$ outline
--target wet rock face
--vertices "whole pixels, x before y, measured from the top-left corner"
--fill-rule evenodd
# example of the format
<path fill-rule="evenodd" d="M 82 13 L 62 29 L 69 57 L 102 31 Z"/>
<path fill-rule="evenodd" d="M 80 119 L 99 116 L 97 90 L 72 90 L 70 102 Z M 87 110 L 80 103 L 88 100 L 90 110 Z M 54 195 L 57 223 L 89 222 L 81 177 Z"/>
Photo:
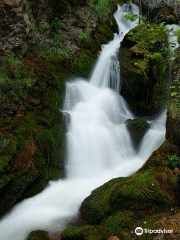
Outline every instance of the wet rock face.
<path fill-rule="evenodd" d="M 97 26 L 98 18 L 96 14 L 92 14 L 92 10 L 87 4 L 86 0 L 77 1 L 69 0 L 58 1 L 52 0 L 37 0 L 39 1 L 31 0 L 2 0 L 0 3 L 0 51 L 6 53 L 12 50 L 15 51 L 24 49 L 22 50 L 26 52 L 28 47 L 32 45 L 37 45 L 44 44 L 44 40 L 47 43 L 53 41 L 54 32 L 61 36 L 61 41 L 62 47 L 69 45 L 73 48 L 78 49 L 81 43 L 79 39 L 81 32 L 83 32 L 87 26 L 87 21 L 89 27 L 93 29 Z M 53 26 L 52 21 L 59 21 L 59 26 Z"/>
<path fill-rule="evenodd" d="M 0 40 L 1 38 L 0 45 L 0 51 L 5 51 L 5 52 L 10 50 L 13 48 L 20 48 L 22 45 L 22 43 L 26 38 L 29 32 L 30 28 L 29 29 L 30 22 L 27 15 L 24 10 L 26 0 L 3 0 L 0 4 Z"/>

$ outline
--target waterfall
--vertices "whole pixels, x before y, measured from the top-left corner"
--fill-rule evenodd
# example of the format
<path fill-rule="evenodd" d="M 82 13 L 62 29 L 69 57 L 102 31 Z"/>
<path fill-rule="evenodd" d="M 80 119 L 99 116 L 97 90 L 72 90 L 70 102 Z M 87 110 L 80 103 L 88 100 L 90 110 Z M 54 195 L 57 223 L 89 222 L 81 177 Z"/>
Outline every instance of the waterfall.
<path fill-rule="evenodd" d="M 151 153 L 161 145 L 165 138 L 165 115 L 163 114 L 157 119 L 151 122 L 152 127 L 145 136 L 141 144 L 140 151 L 137 153 L 134 148 L 128 131 L 125 125 L 125 121 L 133 116 L 125 100 L 118 93 L 120 84 L 118 54 L 120 44 L 127 32 L 136 25 L 136 22 L 132 23 L 124 18 L 125 14 L 130 11 L 138 15 L 139 11 L 137 6 L 133 4 L 127 4 L 122 7 L 119 6 L 115 16 L 119 29 L 119 35 L 115 34 L 114 38 L 109 44 L 102 46 L 102 51 L 98 58 L 91 75 L 89 81 L 79 78 L 67 83 L 66 88 L 66 93 L 63 112 L 67 117 L 67 156 L 66 171 L 67 179 L 54 182 L 50 182 L 48 187 L 41 193 L 34 197 L 26 200 L 14 207 L 12 211 L 1 220 L 0 225 L 0 240 L 25 240 L 30 232 L 35 230 L 60 231 L 66 227 L 77 215 L 82 201 L 96 188 L 112 178 L 123 176 L 129 176 L 140 168 Z"/>
<path fill-rule="evenodd" d="M 180 26 L 175 24 L 170 24 L 166 25 L 166 27 L 169 31 L 169 38 L 168 42 L 169 40 L 169 45 L 170 49 L 172 52 L 179 47 L 178 39 L 177 38 L 179 37 L 175 36 L 174 37 L 174 33 L 180 29 Z"/>

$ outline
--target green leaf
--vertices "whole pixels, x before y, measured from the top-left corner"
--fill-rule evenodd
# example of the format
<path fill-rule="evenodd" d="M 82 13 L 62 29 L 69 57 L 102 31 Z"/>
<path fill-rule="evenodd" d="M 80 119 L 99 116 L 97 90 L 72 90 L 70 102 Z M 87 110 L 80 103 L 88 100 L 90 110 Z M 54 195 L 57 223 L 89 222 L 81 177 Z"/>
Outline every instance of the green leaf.
<path fill-rule="evenodd" d="M 177 95 L 177 92 L 172 92 L 171 95 L 172 97 Z"/>

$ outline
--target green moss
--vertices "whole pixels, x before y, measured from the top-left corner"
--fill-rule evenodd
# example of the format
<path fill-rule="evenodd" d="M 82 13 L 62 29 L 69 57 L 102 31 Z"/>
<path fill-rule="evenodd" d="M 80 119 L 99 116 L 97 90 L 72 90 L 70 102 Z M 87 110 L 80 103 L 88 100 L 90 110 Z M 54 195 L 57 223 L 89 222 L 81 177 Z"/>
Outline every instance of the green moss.
<path fill-rule="evenodd" d="M 91 52 L 87 50 L 86 51 L 80 52 L 77 54 L 73 62 L 72 66 L 73 72 L 79 76 L 87 77 L 92 66 L 94 59 L 94 58 Z"/>
<path fill-rule="evenodd" d="M 98 226 L 97 225 L 93 226 L 77 227 L 70 227 L 65 230 L 61 233 L 61 236 L 62 240 L 107 240 L 109 237 L 114 236 L 118 236 L 120 239 L 125 240 L 129 240 L 131 239 L 127 231 L 128 229 L 128 232 L 131 228 L 133 223 L 134 215 L 132 212 L 128 211 L 123 211 L 125 212 L 119 212 L 110 217 L 102 224 Z"/>
<path fill-rule="evenodd" d="M 119 229 L 131 229 L 134 219 L 134 213 L 130 211 L 121 211 L 123 212 L 119 212 L 114 214 L 107 219 L 103 225 L 104 226 L 107 228 L 117 230 L 115 231 L 119 231 Z"/>
<path fill-rule="evenodd" d="M 10 181 L 13 179 L 13 175 L 11 174 L 4 175 L 6 174 L 2 175 L 1 174 L 0 181 L 0 190 L 6 186 L 9 182 Z"/>
<path fill-rule="evenodd" d="M 154 225 L 164 214 L 165 216 L 165 213 L 149 215 L 148 214 L 147 216 L 145 212 L 145 217 L 144 215 L 141 219 L 136 220 L 132 226 L 132 228 L 133 232 L 135 228 L 141 226 L 143 228 L 150 229 L 154 229 Z M 138 237 L 138 239 L 143 240 L 152 240 L 152 235 L 148 234 L 142 234 L 142 235 Z"/>
<path fill-rule="evenodd" d="M 61 236 L 62 240 L 105 240 L 112 236 L 113 233 L 111 229 L 108 229 L 102 226 L 87 226 L 79 228 L 77 227 L 72 227 L 68 228 L 61 233 Z"/>
<path fill-rule="evenodd" d="M 29 92 L 31 92 L 36 83 L 36 81 L 33 77 L 32 70 L 28 70 L 22 59 L 14 56 L 13 54 L 9 54 L 9 55 L 4 56 L 1 58 L 0 65 L 0 86 L 1 92 L 0 96 L 1 104 L 1 117 L 11 115 L 13 115 L 14 112 L 18 111 L 19 104 L 23 104 L 24 102 L 28 101 Z"/>
<path fill-rule="evenodd" d="M 140 142 L 142 138 L 146 132 L 150 127 L 150 125 L 146 120 L 145 118 L 140 118 L 131 120 L 130 119 L 126 121 L 126 125 L 135 144 L 136 145 L 138 145 Z"/>
<path fill-rule="evenodd" d="M 3 188 L 1 192 L 0 207 L 0 216 L 1 216 L 14 205 L 17 201 L 18 198 L 19 200 L 22 196 L 24 192 L 31 183 L 36 179 L 39 174 L 37 170 L 30 171 L 24 170 L 26 169 L 22 169 L 15 174 L 14 175 L 12 179 L 12 176 L 11 179 L 8 183 L 5 188 Z"/>
<path fill-rule="evenodd" d="M 173 201 L 169 193 L 162 190 L 161 184 L 158 180 L 158 176 L 161 176 L 159 171 L 166 170 L 164 169 L 159 169 L 156 171 L 149 170 L 140 174 L 139 173 L 134 175 L 124 184 L 117 184 L 112 190 L 110 200 L 114 207 L 116 206 L 120 211 L 124 209 L 134 211 L 138 214 L 143 214 L 144 211 L 158 211 L 162 208 L 170 207 L 172 205 Z M 168 175 L 168 169 L 167 172 Z"/>
<path fill-rule="evenodd" d="M 84 219 L 88 219 L 88 223 L 93 224 L 97 224 L 101 222 L 105 217 L 110 215 L 113 211 L 113 209 L 109 201 L 111 192 L 113 186 L 120 182 L 123 182 L 127 179 L 123 178 L 117 178 L 119 179 L 114 179 L 110 181 L 102 186 L 97 190 L 94 190 L 89 198 L 84 201 L 81 206 L 81 212 Z M 91 210 L 91 211 L 88 210 L 92 209 Z"/>
<path fill-rule="evenodd" d="M 150 54 L 151 53 L 147 50 L 143 48 L 141 48 L 136 45 L 130 49 L 133 54 L 141 56 L 149 56 Z"/>
<path fill-rule="evenodd" d="M 135 215 L 140 217 L 146 212 L 150 213 L 163 211 L 163 209 L 168 209 L 177 203 L 178 195 L 178 177 L 174 175 L 173 171 L 166 167 L 162 167 L 163 164 L 167 165 L 162 158 L 160 154 L 158 162 L 152 155 L 152 159 L 151 157 L 152 164 L 148 162 L 144 167 L 135 174 L 130 177 L 126 178 L 121 178 L 115 179 L 105 184 L 92 192 L 91 196 L 85 199 L 81 207 L 81 213 L 83 217 L 87 221 L 92 224 L 96 224 L 102 222 L 102 220 L 111 215 L 117 211 L 122 211 L 126 210 L 134 212 Z M 161 166 L 155 167 L 159 165 L 161 161 Z M 158 158 L 158 154 L 154 156 Z M 152 163 L 157 162 L 157 164 Z"/>
<path fill-rule="evenodd" d="M 2 136 L 3 140 L 2 144 L 0 162 L 0 179 L 3 190 L 1 193 L 0 206 L 0 215 L 4 213 L 16 203 L 18 199 L 21 199 L 35 195 L 44 189 L 50 179 L 58 179 L 62 174 L 64 158 L 64 151 L 65 131 L 62 114 L 59 112 L 60 104 L 62 101 L 64 95 L 65 85 L 65 81 L 70 75 L 66 70 L 51 63 L 48 63 L 41 60 L 31 59 L 30 62 L 36 70 L 36 86 L 34 86 L 33 92 L 29 92 L 26 90 L 29 95 L 28 104 L 25 102 L 20 104 L 20 113 L 15 111 L 15 118 L 10 115 L 6 119 L 5 115 L 1 120 Z M 32 150 L 28 148 L 28 153 L 25 147 L 28 142 L 33 143 Z M 23 64 L 23 70 L 28 72 L 29 65 L 25 68 Z M 13 73 L 14 81 L 18 76 Z"/>
<path fill-rule="evenodd" d="M 34 231 L 36 232 L 32 232 L 29 237 L 28 240 L 50 240 L 50 239 L 47 234 L 48 233 L 46 233 L 42 231 Z"/>
<path fill-rule="evenodd" d="M 128 98 L 134 99 L 133 102 L 136 101 L 136 103 L 141 102 L 141 99 L 144 99 L 146 94 L 147 81 L 148 77 L 147 78 L 148 68 L 148 61 L 145 59 L 138 59 L 137 57 L 133 57 L 131 52 L 129 48 L 124 46 L 123 46 L 120 53 L 121 63 L 120 68 L 121 66 L 121 74 L 122 86 L 121 93 Z M 147 104 L 145 101 L 146 105 L 146 109 L 147 108 Z"/>
<path fill-rule="evenodd" d="M 4 155 L 0 156 L 0 172 L 2 172 L 3 171 L 5 167 L 7 167 L 9 163 L 12 159 L 12 157 L 9 153 L 9 155 Z"/>
<path fill-rule="evenodd" d="M 109 16 L 113 14 L 115 11 L 117 7 L 117 0 L 97 0 L 99 1 L 94 0 L 90 0 L 90 5 L 96 12 L 99 16 L 100 20 L 103 22 L 107 20 Z"/>

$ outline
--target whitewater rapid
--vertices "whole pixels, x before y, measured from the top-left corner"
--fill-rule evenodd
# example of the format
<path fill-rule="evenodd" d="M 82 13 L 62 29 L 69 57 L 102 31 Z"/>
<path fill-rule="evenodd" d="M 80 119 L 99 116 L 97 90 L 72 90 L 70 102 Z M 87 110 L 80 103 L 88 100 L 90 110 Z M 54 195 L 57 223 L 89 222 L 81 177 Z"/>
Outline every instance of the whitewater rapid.
<path fill-rule="evenodd" d="M 41 193 L 34 197 L 26 200 L 14 207 L 11 212 L 2 219 L 0 223 L 0 240 L 25 240 L 31 231 L 37 230 L 56 231 L 60 231 L 66 227 L 77 215 L 82 201 L 96 188 L 112 178 L 123 176 L 129 176 L 140 168 L 151 154 L 155 150 L 161 145 L 165 138 L 165 125 L 166 115 L 164 111 L 157 119 L 150 122 L 151 128 L 146 134 L 142 140 L 138 153 L 134 148 L 130 136 L 125 124 L 125 120 L 135 118 L 132 113 L 123 97 L 119 95 L 120 81 L 120 71 L 118 57 L 119 46 L 125 35 L 128 31 L 136 25 L 136 22 L 132 23 L 123 17 L 130 11 L 134 14 L 139 14 L 139 10 L 137 6 L 133 4 L 127 4 L 119 8 L 114 16 L 119 27 L 119 35 L 115 34 L 114 38 L 109 44 L 102 46 L 102 51 L 95 65 L 89 80 L 79 78 L 67 83 L 66 88 L 66 93 L 63 111 L 67 118 L 67 154 L 66 169 L 67 179 L 49 183 L 48 187 Z"/>

